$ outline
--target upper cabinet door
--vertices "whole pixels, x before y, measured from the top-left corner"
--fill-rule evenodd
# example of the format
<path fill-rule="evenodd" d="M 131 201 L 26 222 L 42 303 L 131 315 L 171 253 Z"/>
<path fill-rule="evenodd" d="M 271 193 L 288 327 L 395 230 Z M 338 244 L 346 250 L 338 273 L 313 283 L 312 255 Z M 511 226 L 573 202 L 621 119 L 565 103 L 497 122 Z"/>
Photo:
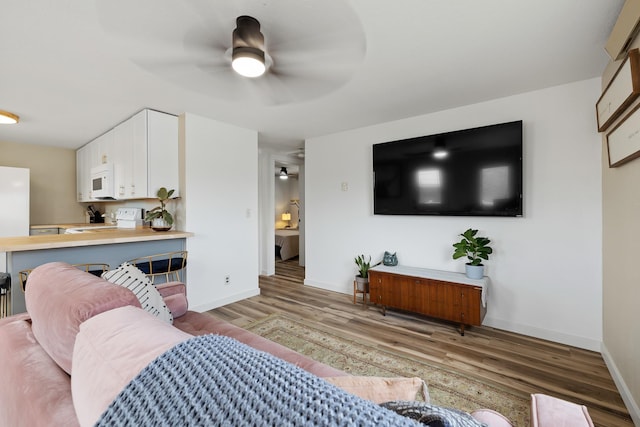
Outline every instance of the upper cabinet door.
<path fill-rule="evenodd" d="M 91 200 L 91 196 L 90 192 L 91 188 L 90 183 L 91 178 L 90 171 L 90 149 L 89 145 L 85 145 L 76 151 L 76 167 L 77 189 L 77 202 L 85 202 Z"/>
<path fill-rule="evenodd" d="M 147 154 L 148 160 L 148 196 L 155 198 L 159 188 L 164 187 L 169 190 L 174 189 L 175 191 L 172 197 L 179 197 L 179 173 L 178 140 L 178 117 L 170 114 L 148 110 L 147 146 L 148 150 Z"/>
<path fill-rule="evenodd" d="M 114 176 L 117 199 L 130 199 L 143 198 L 147 197 L 147 181 L 146 136 L 146 112 L 142 111 L 114 128 L 115 153 Z"/>

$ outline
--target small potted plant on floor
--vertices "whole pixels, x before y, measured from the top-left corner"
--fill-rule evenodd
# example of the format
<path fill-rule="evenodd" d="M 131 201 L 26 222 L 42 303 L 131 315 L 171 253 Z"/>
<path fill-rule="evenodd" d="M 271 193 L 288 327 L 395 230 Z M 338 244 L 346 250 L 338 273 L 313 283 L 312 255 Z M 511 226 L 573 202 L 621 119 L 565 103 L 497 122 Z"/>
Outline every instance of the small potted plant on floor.
<path fill-rule="evenodd" d="M 491 242 L 487 237 L 477 237 L 478 230 L 470 229 L 459 235 L 463 238 L 457 243 L 453 244 L 454 249 L 453 256 L 453 260 L 467 256 L 468 261 L 465 266 L 466 276 L 472 279 L 481 279 L 484 275 L 484 266 L 482 263 L 483 260 L 488 260 L 489 256 L 492 252 L 492 248 L 487 245 Z"/>
<path fill-rule="evenodd" d="M 362 291 L 369 292 L 369 282 L 368 273 L 369 269 L 378 265 L 382 263 L 381 262 L 371 265 L 371 256 L 369 256 L 367 260 L 364 255 L 358 255 L 355 259 L 359 274 L 354 277 L 356 281 L 358 290 Z"/>
<path fill-rule="evenodd" d="M 175 191 L 174 189 L 168 191 L 165 187 L 161 187 L 157 192 L 157 197 L 160 202 L 160 205 L 146 212 L 145 221 L 151 221 L 151 228 L 156 231 L 166 231 L 170 230 L 174 222 L 172 214 L 166 210 L 166 204 Z"/>

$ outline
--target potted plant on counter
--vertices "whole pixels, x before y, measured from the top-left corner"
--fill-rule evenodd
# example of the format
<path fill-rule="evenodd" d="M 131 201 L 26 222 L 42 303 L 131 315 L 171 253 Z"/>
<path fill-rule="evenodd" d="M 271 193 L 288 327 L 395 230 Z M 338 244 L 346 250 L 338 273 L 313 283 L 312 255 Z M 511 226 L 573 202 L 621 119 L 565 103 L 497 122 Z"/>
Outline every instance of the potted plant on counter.
<path fill-rule="evenodd" d="M 174 221 L 172 214 L 166 210 L 166 204 L 175 191 L 174 189 L 168 191 L 165 187 L 161 187 L 157 192 L 157 197 L 160 202 L 160 205 L 148 211 L 145 216 L 145 221 L 151 221 L 151 228 L 156 231 L 169 231 L 173 225 Z"/>
<path fill-rule="evenodd" d="M 354 277 L 356 281 L 358 290 L 363 291 L 369 293 L 369 280 L 368 273 L 369 269 L 378 265 L 382 263 L 381 262 L 371 265 L 371 256 L 369 256 L 367 260 L 364 255 L 358 255 L 355 259 L 359 274 Z"/>
<path fill-rule="evenodd" d="M 490 239 L 483 237 L 477 237 L 478 230 L 469 228 L 463 233 L 459 235 L 463 237 L 460 242 L 453 244 L 454 250 L 453 255 L 453 259 L 461 258 L 466 256 L 469 262 L 466 263 L 465 270 L 467 277 L 474 279 L 481 279 L 484 275 L 484 266 L 482 263 L 483 260 L 488 260 L 489 256 L 492 252 L 492 248 L 488 246 Z"/>

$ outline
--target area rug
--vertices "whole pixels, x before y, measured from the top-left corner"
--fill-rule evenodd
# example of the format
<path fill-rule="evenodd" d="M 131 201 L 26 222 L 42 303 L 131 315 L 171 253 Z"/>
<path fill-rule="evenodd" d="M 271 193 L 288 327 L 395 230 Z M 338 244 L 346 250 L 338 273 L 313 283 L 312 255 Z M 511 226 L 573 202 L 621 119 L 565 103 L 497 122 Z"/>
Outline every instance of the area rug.
<path fill-rule="evenodd" d="M 460 409 L 469 412 L 482 408 L 492 409 L 501 413 L 510 419 L 513 425 L 525 427 L 529 425 L 529 396 L 523 393 L 493 384 L 453 370 L 387 349 L 382 349 L 374 343 L 363 338 L 354 339 L 346 337 L 326 326 L 300 320 L 294 320 L 282 315 L 276 314 L 257 321 L 246 327 L 250 331 L 323 363 L 353 375 L 392 377 L 421 377 L 428 385 L 431 403 L 442 406 Z"/>

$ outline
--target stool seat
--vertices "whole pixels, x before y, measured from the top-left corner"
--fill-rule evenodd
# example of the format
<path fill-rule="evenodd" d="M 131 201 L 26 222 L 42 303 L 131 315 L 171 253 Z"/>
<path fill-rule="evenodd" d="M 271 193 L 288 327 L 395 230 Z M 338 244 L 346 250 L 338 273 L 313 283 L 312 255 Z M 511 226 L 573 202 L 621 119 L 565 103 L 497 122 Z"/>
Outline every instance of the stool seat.
<path fill-rule="evenodd" d="M 168 282 L 172 280 L 177 281 L 183 281 L 179 274 L 187 267 L 187 251 L 176 251 L 139 257 L 127 262 L 133 265 L 139 269 L 148 276 L 153 284 L 156 276 L 165 276 L 165 281 Z"/>

